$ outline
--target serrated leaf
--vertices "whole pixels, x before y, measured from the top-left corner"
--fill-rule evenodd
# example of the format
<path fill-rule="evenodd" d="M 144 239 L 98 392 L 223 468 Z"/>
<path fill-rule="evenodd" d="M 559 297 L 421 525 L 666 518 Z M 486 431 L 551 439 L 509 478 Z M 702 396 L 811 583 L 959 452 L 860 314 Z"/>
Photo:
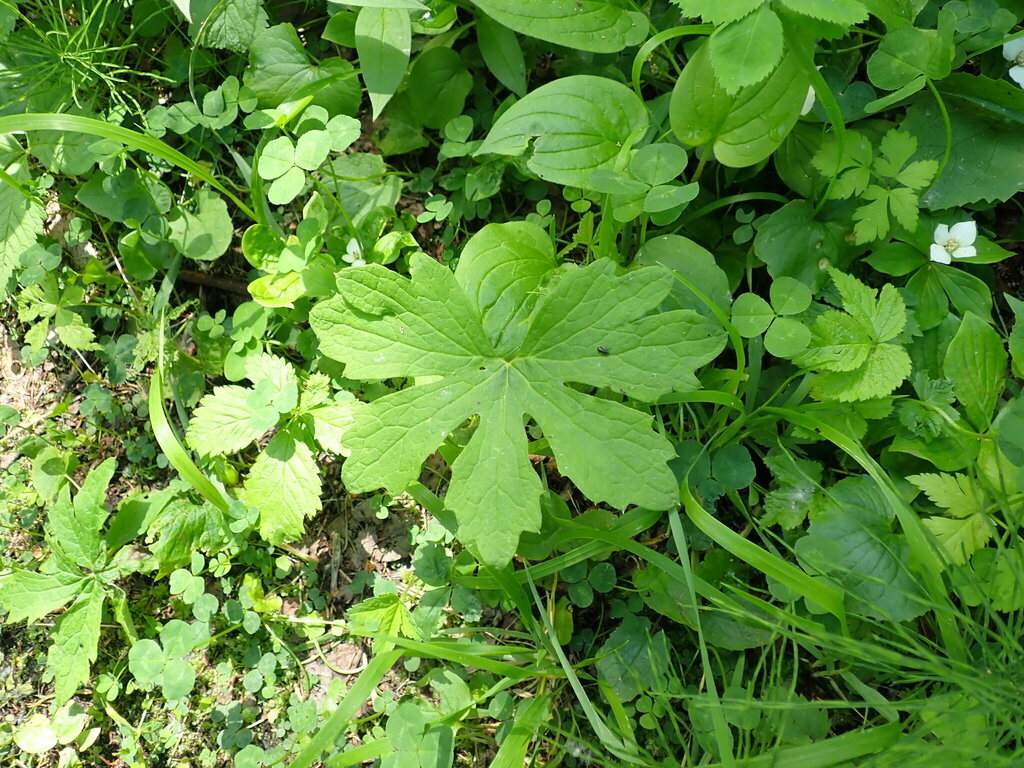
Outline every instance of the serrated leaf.
<path fill-rule="evenodd" d="M 713 70 L 708 45 L 704 45 L 689 60 L 673 88 L 669 109 L 671 128 L 680 141 L 691 147 L 711 143 L 716 159 L 729 167 L 746 167 L 760 162 L 777 149 L 797 122 L 810 82 L 794 55 L 787 53 L 769 77 L 756 85 L 743 88 L 731 95 L 718 81 Z"/>
<path fill-rule="evenodd" d="M 285 413 L 294 409 L 298 403 L 298 381 L 293 366 L 285 360 L 274 355 L 263 353 L 256 355 L 251 355 L 246 358 L 244 367 L 246 377 L 256 385 L 266 381 L 270 388 L 270 403 L 280 413 Z"/>
<path fill-rule="evenodd" d="M 347 455 L 348 451 L 344 446 L 343 442 L 344 436 L 354 423 L 357 410 L 363 405 L 349 393 L 343 393 L 344 398 L 330 404 L 322 405 L 312 409 L 308 413 L 312 421 L 314 435 L 317 442 L 324 450 L 340 455 Z"/>
<path fill-rule="evenodd" d="M 526 161 L 529 168 L 544 180 L 560 184 L 591 189 L 591 175 L 598 169 L 612 169 L 615 160 L 627 144 L 638 139 L 650 120 L 645 105 L 630 88 L 611 79 L 586 75 L 575 75 L 558 79 L 529 93 L 500 116 L 474 156 L 487 154 L 524 155 L 533 139 L 533 150 Z"/>
<path fill-rule="evenodd" d="M 305 519 L 321 509 L 320 493 L 321 485 L 318 467 L 308 446 L 284 429 L 274 437 L 252 465 L 244 486 L 244 501 L 260 510 L 259 532 L 266 541 L 277 544 L 302 538 Z"/>
<path fill-rule="evenodd" d="M 903 348 L 894 344 L 878 344 L 872 348 L 864 364 L 855 370 L 844 372 L 828 372 L 821 374 L 815 381 L 811 391 L 817 399 L 833 399 L 842 402 L 849 402 L 872 399 L 889 395 L 905 380 L 912 370 L 910 355 Z"/>
<path fill-rule="evenodd" d="M 105 505 L 107 488 L 116 469 L 116 459 L 110 458 L 89 472 L 72 502 L 69 486 L 64 486 L 58 496 L 58 500 L 51 508 L 46 521 L 46 533 L 52 547 L 66 553 L 79 567 L 92 569 L 99 565 L 104 552 L 104 543 L 100 531 L 109 513 Z"/>
<path fill-rule="evenodd" d="M 723 25 L 741 19 L 756 10 L 764 4 L 767 0 L 672 0 L 686 16 L 694 18 L 699 17 L 710 23 L 717 25 Z"/>
<path fill-rule="evenodd" d="M 789 530 L 801 525 L 811 514 L 820 502 L 820 486 L 823 470 L 820 463 L 805 459 L 796 458 L 786 451 L 774 448 L 764 460 L 778 486 L 765 495 L 763 523 L 767 525 L 778 524 L 783 528 Z"/>
<path fill-rule="evenodd" d="M 208 502 L 196 504 L 183 497 L 170 500 L 149 527 L 149 534 L 156 539 L 149 547 L 158 565 L 158 577 L 166 576 L 177 568 L 189 567 L 194 552 L 217 552 L 232 538 L 223 512 Z"/>
<path fill-rule="evenodd" d="M 95 340 L 95 334 L 92 328 L 87 325 L 79 314 L 60 307 L 56 312 L 53 325 L 54 331 L 61 343 L 74 350 L 86 351 L 97 350 L 101 348 Z"/>
<path fill-rule="evenodd" d="M 191 448 L 203 456 L 212 456 L 238 452 L 262 436 L 266 431 L 258 422 L 254 422 L 249 402 L 252 389 L 235 385 L 216 387 L 213 393 L 203 397 L 198 408 L 193 413 L 186 434 L 186 441 Z"/>
<path fill-rule="evenodd" d="M 88 678 L 92 662 L 96 660 L 105 594 L 98 581 L 93 580 L 71 607 L 57 618 L 52 636 L 53 640 L 48 650 L 47 661 L 48 674 L 53 675 L 55 699 L 60 706 L 68 701 Z"/>
<path fill-rule="evenodd" d="M 857 0 L 781 0 L 781 4 L 788 9 L 796 13 L 843 26 L 852 26 L 865 20 L 868 14 L 867 10 L 862 3 Z"/>
<path fill-rule="evenodd" d="M 37 235 L 42 234 L 44 214 L 43 208 L 33 198 L 22 195 L 18 189 L 7 183 L 0 183 L 0 301 L 5 300 L 9 294 L 8 290 L 15 270 L 19 268 L 21 254 L 36 242 Z M 5 168 L 8 174 L 18 181 L 24 181 L 29 177 L 24 163 L 19 162 Z"/>
<path fill-rule="evenodd" d="M 777 15 L 767 5 L 763 5 L 754 12 L 745 17 L 715 30 L 708 42 L 711 63 L 717 78 L 727 93 L 734 94 L 741 88 L 754 85 L 768 77 L 781 60 L 784 51 L 782 25 Z"/>
<path fill-rule="evenodd" d="M 644 39 L 648 30 L 648 21 L 643 13 L 632 11 L 611 0 L 474 0 L 474 4 L 499 23 L 512 30 L 552 43 L 595 53 L 614 53 L 628 46 L 639 45 Z"/>
<path fill-rule="evenodd" d="M 73 574 L 59 569 L 47 573 L 27 571 L 18 569 L 0 579 L 0 605 L 7 611 L 6 622 L 15 623 L 24 620 L 32 623 L 63 607 L 73 600 L 82 590 L 87 580 L 80 574 Z"/>
<path fill-rule="evenodd" d="M 373 118 L 377 117 L 394 94 L 405 75 L 411 51 L 411 20 L 408 10 L 389 8 L 363 7 L 358 12 L 355 27 L 355 39 L 362 77 L 371 102 Z"/>
<path fill-rule="evenodd" d="M 846 314 L 830 310 L 816 320 L 812 330 L 812 338 L 810 348 L 799 359 L 799 364 L 810 367 L 816 367 L 838 372 L 855 370 L 864 363 L 871 351 L 872 343 L 869 332 L 859 320 Z"/>
<path fill-rule="evenodd" d="M 591 499 L 622 508 L 633 503 L 653 508 L 676 504 L 678 485 L 666 463 L 676 454 L 664 439 L 650 431 L 650 416 L 620 403 L 591 397 L 564 385 L 569 381 L 626 392 L 628 396 L 649 401 L 669 391 L 696 387 L 692 370 L 714 358 L 724 345 L 721 331 L 690 310 L 650 315 L 672 288 L 672 275 L 662 268 L 644 268 L 619 276 L 610 260 L 553 272 L 554 258 L 549 254 L 548 287 L 539 285 L 536 242 L 545 236 L 533 225 L 489 225 L 476 238 L 507 237 L 507 248 L 478 248 L 471 239 L 454 273 L 426 256 L 413 256 L 409 280 L 377 265 L 338 273 L 339 295 L 315 306 L 310 319 L 325 355 L 344 362 L 349 376 L 373 379 L 439 375 L 442 379 L 387 395 L 361 409 L 345 440 L 352 452 L 342 471 L 347 486 L 353 493 L 383 487 L 400 493 L 418 476 L 423 460 L 468 418 L 479 415 L 479 426 L 454 464 L 447 503 L 459 521 L 459 536 L 492 564 L 508 562 L 521 532 L 539 529 L 541 484 L 527 457 L 524 416 L 532 416 L 544 431 L 560 467 Z M 527 280 L 508 281 L 523 266 Z"/>
<path fill-rule="evenodd" d="M 416 633 L 411 616 L 398 594 L 390 593 L 366 599 L 350 608 L 347 613 L 347 618 L 352 627 L 368 633 L 379 633 L 397 637 L 415 637 Z"/>
<path fill-rule="evenodd" d="M 908 480 L 924 492 L 933 503 L 947 510 L 955 517 L 965 517 L 982 511 L 983 495 L 969 476 L 961 474 L 941 474 L 932 473 L 907 476 Z"/>
<path fill-rule="evenodd" d="M 871 399 L 888 395 L 906 379 L 912 369 L 910 357 L 900 345 L 886 342 L 900 333 L 906 322 L 906 309 L 902 299 L 892 285 L 886 285 L 877 299 L 873 290 L 856 279 L 831 268 L 829 272 L 839 291 L 845 312 L 827 311 L 815 321 L 808 349 L 795 358 L 798 365 L 823 370 L 812 387 L 812 394 L 819 399 L 833 399 L 845 402 Z"/>
<path fill-rule="evenodd" d="M 930 517 L 922 519 L 922 524 L 933 534 L 952 564 L 960 565 L 966 563 L 973 554 L 989 542 L 994 532 L 992 524 L 984 514 L 974 514 L 960 518 Z"/>

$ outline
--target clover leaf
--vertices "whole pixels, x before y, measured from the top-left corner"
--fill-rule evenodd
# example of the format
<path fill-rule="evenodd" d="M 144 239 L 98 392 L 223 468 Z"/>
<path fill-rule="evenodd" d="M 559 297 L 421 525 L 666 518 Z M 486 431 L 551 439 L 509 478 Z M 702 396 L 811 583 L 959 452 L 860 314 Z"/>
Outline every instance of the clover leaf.
<path fill-rule="evenodd" d="M 697 388 L 694 370 L 713 359 L 725 345 L 722 329 L 691 309 L 652 314 L 673 286 L 672 273 L 661 267 L 644 267 L 621 275 L 611 260 L 556 269 L 553 245 L 546 232 L 532 223 L 490 224 L 468 242 L 454 272 L 421 253 L 410 258 L 410 280 L 375 264 L 337 273 L 339 294 L 313 307 L 310 320 L 324 354 L 346 364 L 346 376 L 357 378 L 437 377 L 378 399 L 359 411 L 345 441 L 351 453 L 343 468 L 344 483 L 354 493 L 384 488 L 399 493 L 418 477 L 423 461 L 469 418 L 478 417 L 475 431 L 454 463 L 446 502 L 458 522 L 460 539 L 489 563 L 503 565 L 514 555 L 521 532 L 539 530 L 542 484 L 528 458 L 525 418 L 533 418 L 542 430 L 559 467 L 590 499 L 620 508 L 633 504 L 659 509 L 678 503 L 678 484 L 666 463 L 676 455 L 667 439 L 654 431 L 650 414 L 614 399 L 621 395 L 648 403 L 670 392 Z M 589 395 L 569 383 L 611 390 L 611 397 Z"/>

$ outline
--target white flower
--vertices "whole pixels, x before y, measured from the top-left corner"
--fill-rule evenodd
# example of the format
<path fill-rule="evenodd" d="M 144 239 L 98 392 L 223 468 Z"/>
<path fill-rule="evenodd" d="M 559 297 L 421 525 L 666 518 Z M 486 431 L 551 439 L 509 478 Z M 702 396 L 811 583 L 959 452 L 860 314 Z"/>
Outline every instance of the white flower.
<path fill-rule="evenodd" d="M 934 234 L 934 241 L 930 248 L 930 259 L 935 262 L 946 264 L 950 264 L 952 259 L 962 259 L 976 256 L 976 250 L 973 245 L 977 236 L 977 226 L 974 221 L 969 220 L 955 224 L 951 227 L 941 224 L 936 227 Z"/>
<path fill-rule="evenodd" d="M 1010 77 L 1019 85 L 1024 89 L 1024 37 L 1019 37 L 1004 44 L 1002 50 L 1004 58 L 1014 64 L 1009 71 Z"/>
<path fill-rule="evenodd" d="M 362 257 L 362 250 L 359 241 L 355 238 L 351 238 L 347 244 L 346 248 L 346 252 L 342 257 L 343 261 L 354 267 L 366 266 L 367 262 Z"/>
<path fill-rule="evenodd" d="M 816 100 L 816 93 L 813 86 L 808 86 L 808 91 L 803 105 L 801 109 L 800 115 L 803 116 L 807 115 L 812 109 Z"/>

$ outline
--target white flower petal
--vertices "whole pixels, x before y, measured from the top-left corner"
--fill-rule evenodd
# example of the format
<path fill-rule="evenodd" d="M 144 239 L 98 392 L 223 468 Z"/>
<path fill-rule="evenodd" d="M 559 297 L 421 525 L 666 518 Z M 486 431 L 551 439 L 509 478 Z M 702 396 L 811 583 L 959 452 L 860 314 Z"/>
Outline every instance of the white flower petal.
<path fill-rule="evenodd" d="M 951 255 L 953 259 L 962 259 L 971 258 L 977 255 L 976 248 L 973 246 L 967 245 L 969 246 L 963 246 L 953 251 Z"/>
<path fill-rule="evenodd" d="M 942 245 L 946 243 L 950 236 L 950 231 L 948 226 L 944 224 L 940 224 L 936 226 L 934 233 L 933 239 L 936 244 Z"/>
<path fill-rule="evenodd" d="M 1024 50 L 1024 37 L 1019 37 L 1004 44 L 1002 48 L 1002 54 L 1007 61 L 1011 61 L 1017 58 Z"/>
<path fill-rule="evenodd" d="M 1009 71 L 1010 77 L 1019 85 L 1024 89 L 1024 66 L 1018 66 L 1011 67 Z"/>
<path fill-rule="evenodd" d="M 975 242 L 977 235 L 977 224 L 971 220 L 954 224 L 949 231 L 949 238 L 954 240 L 962 246 L 970 246 Z"/>
<path fill-rule="evenodd" d="M 951 264 L 951 256 L 945 248 L 937 244 L 932 244 L 930 248 L 930 257 L 931 261 L 944 264 Z"/>

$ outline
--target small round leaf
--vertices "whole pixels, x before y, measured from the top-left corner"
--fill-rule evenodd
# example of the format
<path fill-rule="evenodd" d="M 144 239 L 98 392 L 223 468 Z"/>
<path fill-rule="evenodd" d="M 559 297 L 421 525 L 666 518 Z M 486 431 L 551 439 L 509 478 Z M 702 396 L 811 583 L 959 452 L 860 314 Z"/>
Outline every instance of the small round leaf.
<path fill-rule="evenodd" d="M 777 315 L 793 315 L 804 311 L 811 305 L 812 297 L 810 289 L 802 282 L 791 277 L 782 276 L 775 279 L 772 283 L 770 289 L 771 304 Z"/>
<path fill-rule="evenodd" d="M 295 156 L 295 147 L 288 137 L 282 136 L 272 140 L 265 146 L 258 163 L 258 172 L 260 177 L 267 180 L 277 179 L 294 166 Z"/>
<path fill-rule="evenodd" d="M 749 338 L 759 335 L 765 331 L 774 319 L 775 315 L 770 305 L 758 295 L 751 293 L 744 293 L 737 297 L 733 306 L 732 321 L 739 333 L 744 337 Z"/>
<path fill-rule="evenodd" d="M 301 168 L 293 166 L 272 183 L 268 191 L 268 200 L 275 205 L 284 205 L 292 201 L 301 191 L 305 183 L 305 174 Z"/>
<path fill-rule="evenodd" d="M 331 149 L 332 141 L 331 134 L 325 130 L 310 130 L 300 136 L 295 146 L 294 161 L 297 166 L 311 171 L 317 169 L 327 157 Z"/>
<path fill-rule="evenodd" d="M 687 164 L 687 155 L 686 150 L 676 144 L 656 143 L 640 148 L 634 155 L 630 164 L 630 171 L 635 177 L 652 186 L 662 185 L 678 177 Z"/>
<path fill-rule="evenodd" d="M 773 356 L 783 358 L 791 358 L 803 352 L 809 344 L 811 339 L 811 333 L 809 328 L 801 322 L 788 318 L 777 318 L 769 329 L 764 340 L 766 350 Z"/>

